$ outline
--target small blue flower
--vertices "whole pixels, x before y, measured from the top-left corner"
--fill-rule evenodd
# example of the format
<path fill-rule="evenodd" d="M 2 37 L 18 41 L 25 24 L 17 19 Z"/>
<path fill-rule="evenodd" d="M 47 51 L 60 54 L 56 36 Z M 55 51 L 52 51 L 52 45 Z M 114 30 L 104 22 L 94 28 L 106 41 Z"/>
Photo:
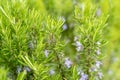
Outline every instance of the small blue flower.
<path fill-rule="evenodd" d="M 51 68 L 49 72 L 51 76 L 52 75 L 55 74 L 55 71 L 52 69 Z"/>
<path fill-rule="evenodd" d="M 97 68 L 100 68 L 101 63 L 102 64 L 100 61 L 96 61 L 96 64 L 95 64 Z"/>
<path fill-rule="evenodd" d="M 78 52 L 83 50 L 83 45 L 78 41 L 75 42 L 76 49 Z"/>
<path fill-rule="evenodd" d="M 25 70 L 28 72 L 30 72 L 32 70 L 28 67 L 26 66 L 22 69 Z"/>
<path fill-rule="evenodd" d="M 49 54 L 49 51 L 47 50 L 45 50 L 44 53 L 47 58 Z"/>
<path fill-rule="evenodd" d="M 67 68 L 70 68 L 73 63 L 72 62 L 69 58 L 65 58 L 65 63 L 64 63 Z"/>
<path fill-rule="evenodd" d="M 22 71 L 22 67 L 21 66 L 17 66 L 17 68 L 16 72 L 19 73 Z"/>
<path fill-rule="evenodd" d="M 100 17 L 99 16 L 101 15 L 101 9 L 99 7 L 96 12 L 96 16 Z"/>
<path fill-rule="evenodd" d="M 80 80 L 88 80 L 88 75 L 84 73 L 82 73 L 81 76 Z"/>
<path fill-rule="evenodd" d="M 97 51 L 96 49 L 96 54 L 99 55 L 101 54 L 101 52 L 99 48 Z"/>
<path fill-rule="evenodd" d="M 95 72 L 99 70 L 95 67 L 97 66 L 92 66 L 89 70 L 89 72 Z"/>
<path fill-rule="evenodd" d="M 67 25 L 65 23 L 62 27 L 64 31 L 68 29 Z"/>
<path fill-rule="evenodd" d="M 82 48 L 83 47 L 79 46 L 77 47 L 76 48 L 76 49 L 78 52 L 82 50 Z"/>
<path fill-rule="evenodd" d="M 77 42 L 76 40 L 75 45 L 79 47 L 79 46 L 83 46 L 82 45 L 78 40 Z"/>
<path fill-rule="evenodd" d="M 76 74 L 80 75 L 84 72 L 80 69 L 82 68 L 78 68 L 77 71 L 78 73 Z"/>
<path fill-rule="evenodd" d="M 98 76 L 100 80 L 101 78 L 102 80 L 103 74 L 102 72 L 98 72 Z"/>

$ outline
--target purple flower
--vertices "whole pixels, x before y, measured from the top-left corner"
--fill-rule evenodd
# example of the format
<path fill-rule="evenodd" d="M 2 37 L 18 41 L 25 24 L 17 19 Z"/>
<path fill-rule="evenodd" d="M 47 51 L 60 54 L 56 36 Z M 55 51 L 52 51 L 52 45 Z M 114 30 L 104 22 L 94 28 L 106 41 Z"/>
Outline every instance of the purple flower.
<path fill-rule="evenodd" d="M 65 23 L 62 27 L 64 31 L 68 29 L 67 25 Z"/>
<path fill-rule="evenodd" d="M 96 71 L 94 72 L 98 71 L 98 70 L 100 67 L 102 63 L 100 61 L 96 61 L 95 65 L 94 65 L 89 69 L 89 73 L 90 72 Z"/>
<path fill-rule="evenodd" d="M 103 76 L 103 73 L 102 72 L 98 72 L 98 76 L 101 80 Z"/>
<path fill-rule="evenodd" d="M 82 68 L 78 68 L 77 71 L 78 73 L 76 74 L 80 75 L 84 72 L 80 69 Z"/>
<path fill-rule="evenodd" d="M 99 70 L 95 67 L 97 66 L 94 66 L 90 68 L 89 71 L 90 72 L 98 71 Z"/>
<path fill-rule="evenodd" d="M 28 67 L 26 66 L 22 69 L 25 70 L 28 72 L 30 72 L 32 70 Z"/>
<path fill-rule="evenodd" d="M 69 58 L 65 58 L 65 63 L 64 63 L 67 68 L 70 68 L 73 63 L 72 62 Z"/>
<path fill-rule="evenodd" d="M 95 64 L 97 68 L 100 68 L 101 63 L 102 64 L 100 61 L 96 61 L 96 64 Z"/>
<path fill-rule="evenodd" d="M 87 80 L 88 79 L 88 75 L 84 73 L 82 73 L 81 76 L 80 80 Z"/>
<path fill-rule="evenodd" d="M 44 53 L 47 58 L 49 54 L 49 51 L 47 50 L 45 50 Z"/>
<path fill-rule="evenodd" d="M 76 41 L 75 44 L 77 46 L 82 46 L 82 44 L 78 41 Z"/>
<path fill-rule="evenodd" d="M 52 75 L 56 73 L 55 72 L 52 68 L 49 72 L 51 76 Z"/>
<path fill-rule="evenodd" d="M 100 17 L 99 16 L 101 15 L 101 9 L 99 7 L 96 12 L 96 16 Z"/>
<path fill-rule="evenodd" d="M 22 71 L 22 67 L 21 66 L 17 66 L 17 68 L 16 72 L 19 73 Z"/>
<path fill-rule="evenodd" d="M 99 48 L 97 51 L 96 49 L 96 54 L 98 55 L 102 54 L 101 53 Z"/>
<path fill-rule="evenodd" d="M 83 50 L 83 46 L 80 42 L 76 41 L 75 43 L 76 49 L 78 52 Z"/>
<path fill-rule="evenodd" d="M 75 49 L 78 51 L 78 52 L 82 50 L 82 47 L 80 46 Z"/>

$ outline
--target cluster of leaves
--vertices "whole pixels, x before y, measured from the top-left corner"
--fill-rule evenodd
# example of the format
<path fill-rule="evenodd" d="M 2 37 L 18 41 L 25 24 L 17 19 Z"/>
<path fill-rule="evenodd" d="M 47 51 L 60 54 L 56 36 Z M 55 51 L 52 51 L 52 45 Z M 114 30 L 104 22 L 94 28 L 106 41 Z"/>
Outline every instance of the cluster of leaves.
<path fill-rule="evenodd" d="M 107 17 L 103 17 L 106 15 L 104 14 L 99 11 L 101 9 L 94 7 L 90 2 L 85 5 L 86 4 L 82 4 L 81 9 L 78 8 L 78 6 L 76 7 L 75 14 L 76 22 L 78 22 L 78 24 L 76 26 L 75 30 L 75 34 L 78 35 L 79 39 L 77 40 L 80 41 L 84 48 L 84 50 L 82 52 L 78 53 L 80 57 L 79 64 L 84 72 L 88 75 L 90 80 L 94 80 L 97 78 L 94 76 L 98 76 L 100 79 L 102 75 L 99 75 L 99 74 L 101 71 L 97 65 L 101 65 L 102 63 L 100 62 L 103 57 L 103 54 L 101 54 L 102 48 L 106 43 L 104 40 L 102 34 L 103 36 L 103 29 L 104 29 L 106 25 L 105 26 L 107 19 Z M 79 33 L 80 32 L 82 33 Z"/>
<path fill-rule="evenodd" d="M 5 0 L 0 0 L 0 65 L 0 69 L 1 75 L 0 73 L 0 78 L 4 77 L 3 80 L 34 80 L 71 80 L 88 80 L 86 79 L 93 80 L 102 79 L 103 75 L 102 75 L 100 67 L 102 63 L 100 62 L 103 57 L 101 50 L 105 43 L 105 42 L 102 35 L 103 35 L 103 30 L 105 26 L 107 18 L 105 14 L 101 14 L 100 10 L 97 6 L 91 2 L 93 1 L 86 0 L 82 5 L 82 1 L 78 2 L 74 0 L 74 2 L 71 1 L 73 0 L 60 0 L 60 2 L 56 0 L 39 0 L 9 0 L 11 1 Z M 68 9 L 66 8 L 64 7 L 68 7 Z"/>

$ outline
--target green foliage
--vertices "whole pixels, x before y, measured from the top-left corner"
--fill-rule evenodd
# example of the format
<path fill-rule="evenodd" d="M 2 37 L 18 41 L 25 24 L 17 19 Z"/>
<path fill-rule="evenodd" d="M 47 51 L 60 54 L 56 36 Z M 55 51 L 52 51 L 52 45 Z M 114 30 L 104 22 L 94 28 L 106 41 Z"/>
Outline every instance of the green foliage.
<path fill-rule="evenodd" d="M 109 55 L 110 55 L 110 58 L 114 56 L 114 57 L 119 55 L 109 54 L 112 50 L 118 52 L 119 52 L 119 37 L 118 33 L 119 27 L 118 21 L 114 21 L 120 18 L 112 17 L 119 14 L 116 8 L 118 5 L 115 7 L 110 0 L 102 1 L 104 0 L 58 0 L 5 0 L 0 0 L 0 80 L 101 80 L 106 79 L 110 80 L 109 75 L 105 73 L 105 76 L 101 73 L 109 70 L 107 69 L 110 64 L 106 62 L 106 57 L 109 61 Z M 115 10 L 113 14 L 111 10 Z M 116 64 L 112 65 L 118 66 L 117 62 Z M 115 45 L 112 44 L 115 40 Z M 111 69 L 116 70 L 114 67 Z M 105 62 L 108 65 L 104 65 Z M 104 59 L 104 63 L 102 62 Z M 103 68 L 100 67 L 105 66 Z M 116 79 L 120 79 L 116 77 Z M 120 75 L 115 75 L 118 76 Z"/>
<path fill-rule="evenodd" d="M 6 74 L 7 76 L 7 70 L 3 69 L 5 68 L 0 68 L 0 80 L 7 80 Z"/>
<path fill-rule="evenodd" d="M 17 79 L 18 80 L 24 80 L 24 76 L 26 75 L 26 71 L 22 71 L 24 72 L 19 73 Z"/>

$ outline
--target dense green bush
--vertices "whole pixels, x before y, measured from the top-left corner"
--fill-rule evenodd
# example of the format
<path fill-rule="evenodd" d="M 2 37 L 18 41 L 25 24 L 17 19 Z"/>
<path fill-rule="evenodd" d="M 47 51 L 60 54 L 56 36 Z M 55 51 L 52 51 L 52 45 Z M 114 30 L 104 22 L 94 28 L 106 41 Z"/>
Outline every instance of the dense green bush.
<path fill-rule="evenodd" d="M 84 0 L 86 1 L 78 0 L 23 0 L 0 0 L 0 80 L 99 80 L 108 79 L 106 72 L 103 76 L 103 73 L 107 70 L 105 65 L 102 69 L 102 67 L 106 61 L 102 64 L 102 60 L 106 60 L 105 58 L 106 55 L 103 53 L 109 53 L 109 49 L 108 44 L 109 46 L 113 45 L 109 43 L 106 43 L 112 41 L 110 35 L 112 35 L 110 31 L 112 31 L 114 23 L 114 19 L 116 19 L 112 17 L 117 14 L 112 14 L 112 10 L 114 10 L 114 7 L 110 1 L 106 0 L 107 1 L 97 0 Z M 114 48 L 117 49 L 119 48 Z"/>

